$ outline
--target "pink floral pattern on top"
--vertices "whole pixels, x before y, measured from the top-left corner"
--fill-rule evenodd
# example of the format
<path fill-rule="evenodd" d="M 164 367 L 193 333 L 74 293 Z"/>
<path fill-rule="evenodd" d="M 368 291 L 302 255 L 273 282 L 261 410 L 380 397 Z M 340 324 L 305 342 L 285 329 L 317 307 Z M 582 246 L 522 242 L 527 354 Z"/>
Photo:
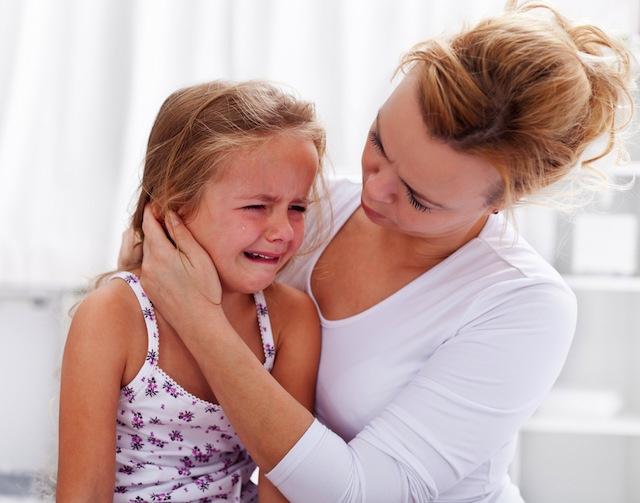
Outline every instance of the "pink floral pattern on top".
<path fill-rule="evenodd" d="M 145 362 L 134 379 L 122 388 L 116 422 L 116 480 L 113 501 L 117 503 L 186 502 L 211 502 L 223 500 L 235 502 L 257 502 L 257 488 L 249 479 L 256 466 L 244 448 L 220 405 L 201 400 L 188 392 L 159 367 L 159 336 L 154 308 L 143 290 L 137 277 L 130 273 L 118 272 L 112 278 L 121 278 L 131 287 L 139 302 L 148 333 L 148 348 Z M 271 371 L 275 357 L 275 349 L 267 307 L 263 292 L 254 293 L 257 317 L 265 356 L 264 368 Z"/>

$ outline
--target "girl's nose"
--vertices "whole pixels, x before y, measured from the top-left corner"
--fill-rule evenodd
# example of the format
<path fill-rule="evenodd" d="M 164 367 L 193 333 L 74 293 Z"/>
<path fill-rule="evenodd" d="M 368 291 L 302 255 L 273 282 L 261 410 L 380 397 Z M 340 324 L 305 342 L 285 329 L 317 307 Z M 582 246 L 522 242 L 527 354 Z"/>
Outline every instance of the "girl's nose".
<path fill-rule="evenodd" d="M 275 212 L 270 219 L 268 228 L 266 232 L 266 237 L 268 241 L 277 241 L 288 242 L 293 239 L 294 231 L 288 216 L 286 213 L 283 215 Z"/>

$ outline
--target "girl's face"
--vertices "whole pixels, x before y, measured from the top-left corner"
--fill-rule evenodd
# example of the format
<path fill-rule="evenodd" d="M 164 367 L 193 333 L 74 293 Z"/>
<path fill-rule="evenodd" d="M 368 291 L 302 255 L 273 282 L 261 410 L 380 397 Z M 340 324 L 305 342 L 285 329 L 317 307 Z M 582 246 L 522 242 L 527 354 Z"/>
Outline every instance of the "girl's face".
<path fill-rule="evenodd" d="M 414 71 L 408 73 L 380 110 L 372 126 L 362 157 L 363 181 L 362 206 L 369 219 L 384 227 L 397 230 L 408 235 L 454 242 L 480 228 L 493 208 L 487 206 L 487 197 L 501 182 L 499 174 L 489 162 L 479 157 L 458 152 L 448 145 L 431 137 L 424 123 L 419 104 L 418 82 Z"/>
<path fill-rule="evenodd" d="M 258 147 L 233 153 L 225 162 L 220 175 L 207 183 L 202 199 L 194 215 L 187 223 L 188 228 L 214 261 L 225 292 L 251 293 L 264 289 L 274 281 L 276 274 L 301 246 L 304 232 L 304 213 L 306 209 L 310 190 L 319 166 L 319 158 L 313 142 L 291 133 L 284 133 L 273 136 Z"/>

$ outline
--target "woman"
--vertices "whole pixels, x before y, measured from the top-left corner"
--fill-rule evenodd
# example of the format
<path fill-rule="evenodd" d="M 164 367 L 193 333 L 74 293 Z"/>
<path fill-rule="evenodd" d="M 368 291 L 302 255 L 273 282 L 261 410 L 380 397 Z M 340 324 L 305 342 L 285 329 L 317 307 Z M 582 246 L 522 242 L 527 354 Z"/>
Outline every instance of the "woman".
<path fill-rule="evenodd" d="M 629 61 L 628 52 L 594 26 L 573 26 L 552 9 L 513 5 L 506 13 L 462 32 L 447 41 L 430 40 L 415 47 L 400 65 L 406 75 L 374 119 L 362 157 L 363 188 L 343 181 L 331 186 L 331 210 L 308 216 L 309 236 L 333 220 L 330 239 L 323 247 L 300 259 L 282 274 L 281 280 L 306 290 L 319 308 L 323 334 L 315 418 L 268 374 L 233 330 L 220 306 L 221 294 L 213 263 L 173 213 L 164 220 L 180 251 L 176 252 L 148 209 L 144 221 L 144 286 L 196 358 L 206 378 L 255 461 L 279 490 L 292 502 L 365 502 L 425 501 L 513 503 L 523 501 L 507 475 L 518 430 L 539 405 L 557 377 L 566 357 L 575 327 L 576 299 L 556 271 L 519 238 L 503 215 L 516 204 L 565 178 L 594 138 L 609 135 L 604 154 L 612 149 L 618 125 L 615 111 L 625 95 Z"/>

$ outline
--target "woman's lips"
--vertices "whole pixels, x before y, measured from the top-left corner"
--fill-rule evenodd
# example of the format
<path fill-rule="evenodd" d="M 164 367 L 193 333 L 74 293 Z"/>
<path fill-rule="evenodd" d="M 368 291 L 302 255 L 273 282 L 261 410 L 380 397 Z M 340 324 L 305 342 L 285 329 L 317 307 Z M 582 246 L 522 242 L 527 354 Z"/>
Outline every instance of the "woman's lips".
<path fill-rule="evenodd" d="M 363 210 L 369 219 L 373 220 L 383 220 L 385 217 L 382 215 L 369 208 L 365 203 L 361 201 L 361 205 Z"/>

